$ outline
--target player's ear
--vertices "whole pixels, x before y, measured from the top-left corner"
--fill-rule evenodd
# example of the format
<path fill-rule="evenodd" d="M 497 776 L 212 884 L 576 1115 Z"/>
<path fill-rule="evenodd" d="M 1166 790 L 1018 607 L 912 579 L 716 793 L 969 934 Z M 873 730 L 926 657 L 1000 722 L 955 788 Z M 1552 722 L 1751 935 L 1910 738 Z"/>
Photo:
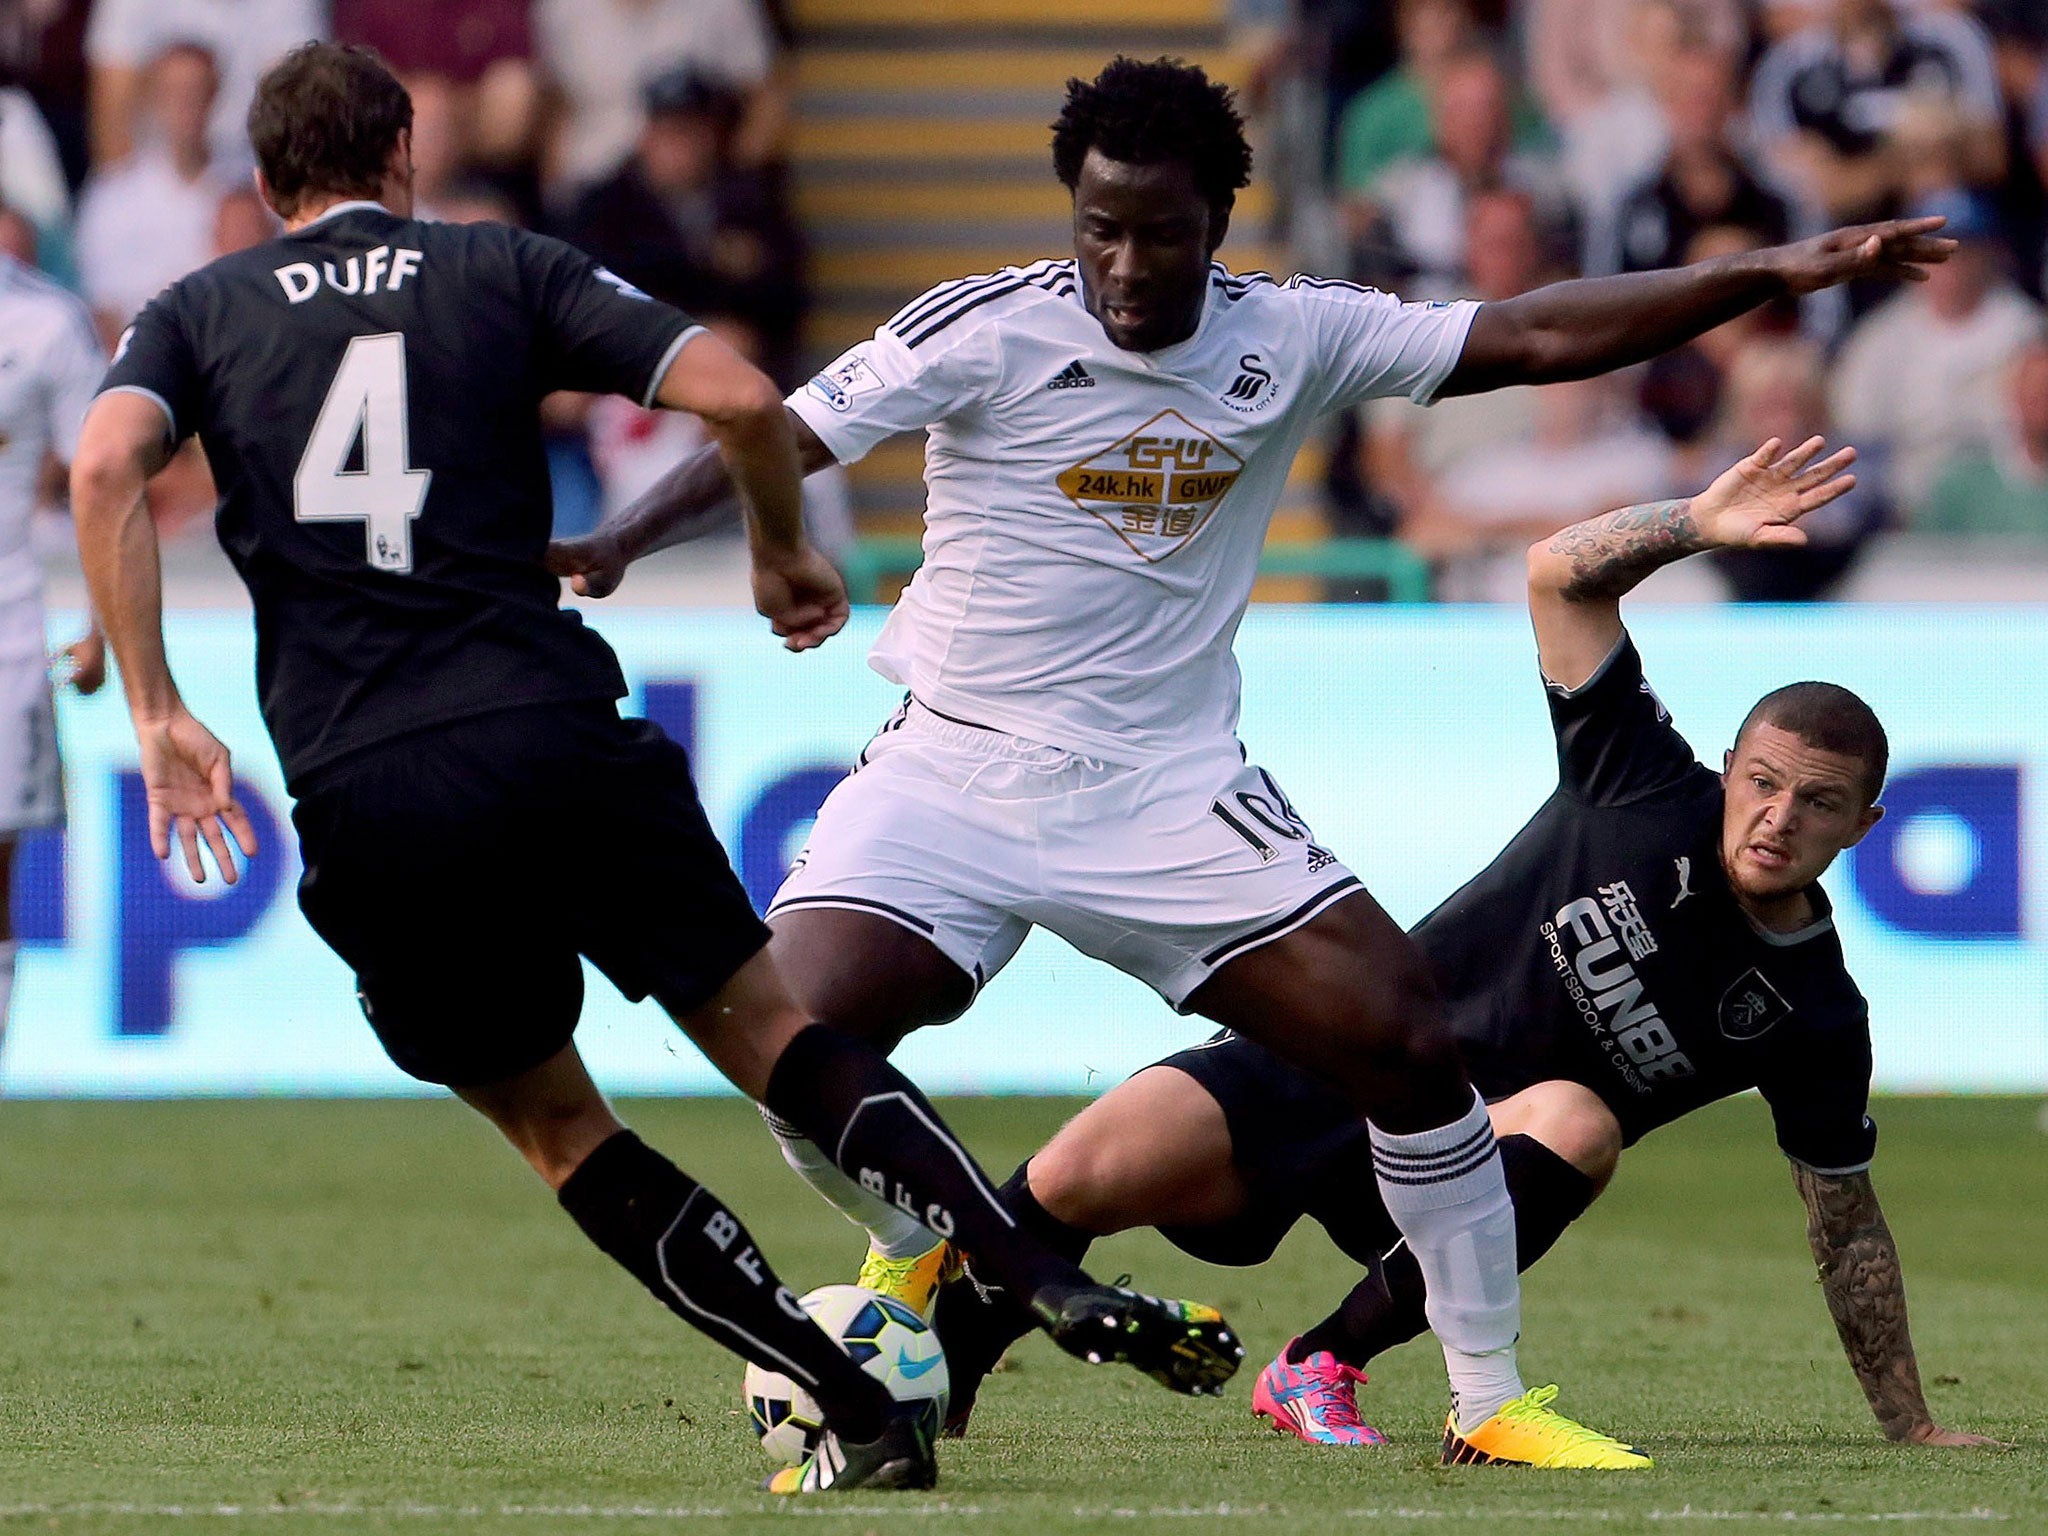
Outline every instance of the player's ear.
<path fill-rule="evenodd" d="M 282 207 L 266 179 L 260 166 L 253 168 L 251 174 L 255 190 L 260 200 L 268 208 L 281 220 L 287 217 L 287 210 Z"/>
<path fill-rule="evenodd" d="M 1210 212 L 1207 246 L 1209 256 L 1213 258 L 1226 237 L 1231 220 L 1232 206 L 1229 202 L 1219 205 L 1212 205 Z"/>
<path fill-rule="evenodd" d="M 1883 817 L 1885 813 L 1884 806 L 1873 803 L 1862 811 L 1859 816 L 1856 830 L 1844 845 L 1845 848 L 1856 846 Z"/>

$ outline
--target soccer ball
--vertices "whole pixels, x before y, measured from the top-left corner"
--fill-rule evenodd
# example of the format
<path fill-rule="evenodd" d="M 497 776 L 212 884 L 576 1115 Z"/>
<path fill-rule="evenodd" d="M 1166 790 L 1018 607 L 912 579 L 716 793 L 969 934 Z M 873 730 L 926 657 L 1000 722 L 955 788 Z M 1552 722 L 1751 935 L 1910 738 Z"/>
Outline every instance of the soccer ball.
<path fill-rule="evenodd" d="M 853 1285 L 827 1285 L 802 1296 L 800 1305 L 866 1373 L 883 1383 L 898 1402 L 926 1404 L 935 1429 L 944 1420 L 949 1388 L 947 1365 L 936 1334 L 913 1309 L 894 1299 Z M 750 1363 L 746 1369 L 743 1391 L 748 1416 L 767 1453 L 783 1465 L 795 1465 L 809 1456 L 822 1432 L 824 1415 L 814 1398 L 787 1376 Z"/>

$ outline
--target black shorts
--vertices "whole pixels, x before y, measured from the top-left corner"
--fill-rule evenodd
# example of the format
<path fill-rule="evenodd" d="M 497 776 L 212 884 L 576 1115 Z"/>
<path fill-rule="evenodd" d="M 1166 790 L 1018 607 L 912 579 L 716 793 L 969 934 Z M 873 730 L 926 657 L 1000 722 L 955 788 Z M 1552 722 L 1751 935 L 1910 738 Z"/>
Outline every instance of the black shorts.
<path fill-rule="evenodd" d="M 608 702 L 511 708 L 414 733 L 354 754 L 312 775 L 292 812 L 304 856 L 299 902 L 312 927 L 355 971 L 363 1009 L 393 1062 L 415 1078 L 452 1086 L 487 1085 L 538 1066 L 570 1042 L 583 1001 L 580 956 L 587 957 L 632 1001 L 652 995 L 672 1012 L 689 1011 L 712 997 L 769 937 L 700 808 L 686 753 L 651 723 L 621 719 Z"/>
<path fill-rule="evenodd" d="M 1231 1137 L 1234 1161 L 1247 1186 L 1251 1204 L 1239 1218 L 1198 1228 L 1161 1228 L 1162 1233 L 1183 1250 L 1210 1263 L 1251 1266 L 1265 1261 L 1296 1222 L 1306 1215 L 1320 1223 L 1337 1246 L 1361 1264 L 1374 1262 L 1399 1240 L 1399 1231 L 1386 1211 L 1374 1178 L 1366 1122 L 1349 1100 L 1257 1044 L 1227 1031 L 1158 1063 L 1188 1073 L 1221 1106 Z"/>

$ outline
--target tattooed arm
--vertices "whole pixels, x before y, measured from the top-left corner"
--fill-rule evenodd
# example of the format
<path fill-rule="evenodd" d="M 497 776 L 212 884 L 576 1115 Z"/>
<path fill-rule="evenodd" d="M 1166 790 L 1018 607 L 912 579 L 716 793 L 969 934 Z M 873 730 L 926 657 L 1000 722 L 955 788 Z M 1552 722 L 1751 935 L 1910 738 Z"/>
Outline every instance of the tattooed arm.
<path fill-rule="evenodd" d="M 1855 456 L 1849 448 L 1818 460 L 1824 444 L 1818 437 L 1783 455 L 1775 438 L 1725 473 L 1697 497 L 1632 506 L 1572 525 L 1529 548 L 1529 600 L 1544 676 L 1566 688 L 1583 685 L 1612 650 L 1621 633 L 1620 600 L 1654 570 L 1704 550 L 1722 547 L 1779 547 L 1804 544 L 1806 535 L 1794 526 L 1799 518 L 1851 490 L 1855 478 L 1844 472 Z"/>
<path fill-rule="evenodd" d="M 1925 1401 L 1909 1331 L 1899 1256 L 1867 1172 L 1832 1177 L 1793 1163 L 1794 1179 L 1808 1213 L 1808 1237 L 1826 1302 L 1854 1372 L 1887 1439 L 1940 1446 L 1995 1446 L 1999 1443 L 1985 1437 L 1941 1429 L 1933 1420 Z"/>

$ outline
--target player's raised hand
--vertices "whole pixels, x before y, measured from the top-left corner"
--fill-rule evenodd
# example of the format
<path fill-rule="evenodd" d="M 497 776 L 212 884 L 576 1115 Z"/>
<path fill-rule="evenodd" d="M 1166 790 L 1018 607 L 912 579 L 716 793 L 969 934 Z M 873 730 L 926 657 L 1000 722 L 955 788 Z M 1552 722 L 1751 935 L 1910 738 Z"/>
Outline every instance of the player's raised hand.
<path fill-rule="evenodd" d="M 1890 280 L 1925 281 L 1928 267 L 1945 262 L 1957 248 L 1957 241 L 1937 235 L 1947 220 L 1939 215 L 1839 228 L 1822 235 L 1764 252 L 1795 296 L 1858 280 Z"/>
<path fill-rule="evenodd" d="M 254 827 L 233 794 L 232 768 L 229 750 L 182 706 L 164 716 L 136 721 L 141 770 L 147 799 L 152 847 L 160 861 L 171 857 L 173 834 L 183 851 L 187 870 L 196 884 L 207 880 L 199 849 L 203 837 L 224 880 L 233 885 L 239 876 L 228 845 L 230 837 L 246 859 L 258 853 Z"/>
<path fill-rule="evenodd" d="M 545 553 L 545 563 L 550 573 L 570 579 L 572 590 L 581 596 L 598 599 L 611 595 L 621 583 L 629 562 L 615 537 L 600 529 L 585 535 L 551 541 Z"/>
<path fill-rule="evenodd" d="M 1799 519 L 1841 497 L 1856 486 L 1856 477 L 1848 471 L 1857 451 L 1847 446 L 1824 458 L 1818 458 L 1826 446 L 1824 438 L 1815 436 L 1786 453 L 1779 439 L 1773 438 L 1718 477 L 1709 488 L 1691 501 L 1691 514 L 1709 546 L 1769 548 L 1803 545 L 1808 541 L 1805 532 L 1796 526 Z"/>
<path fill-rule="evenodd" d="M 752 582 L 757 611 L 770 620 L 771 626 L 790 651 L 804 651 L 817 647 L 843 627 L 849 614 L 849 601 L 841 574 L 808 542 L 793 551 L 769 553 L 757 548 L 753 559 Z"/>

